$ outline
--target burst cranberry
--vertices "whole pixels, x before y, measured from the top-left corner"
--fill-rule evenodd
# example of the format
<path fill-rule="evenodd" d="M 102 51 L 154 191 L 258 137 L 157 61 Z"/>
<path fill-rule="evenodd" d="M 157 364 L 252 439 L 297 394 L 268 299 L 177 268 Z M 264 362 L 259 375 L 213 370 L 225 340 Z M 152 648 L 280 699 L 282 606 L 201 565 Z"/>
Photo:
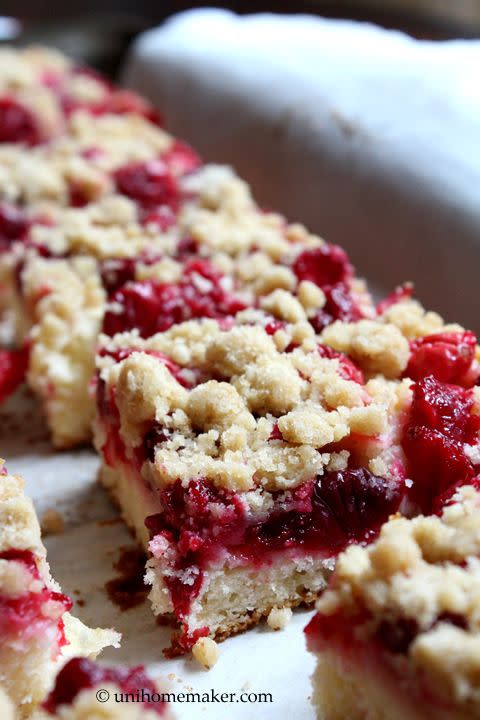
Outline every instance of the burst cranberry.
<path fill-rule="evenodd" d="M 111 258 L 103 261 L 100 266 L 101 277 L 103 286 L 109 296 L 116 291 L 127 282 L 133 280 L 135 276 L 135 260 L 131 258 Z"/>
<path fill-rule="evenodd" d="M 8 250 L 15 241 L 25 241 L 30 225 L 23 211 L 15 206 L 4 203 L 0 205 L 0 252 Z"/>
<path fill-rule="evenodd" d="M 316 332 L 319 333 L 326 327 L 336 320 L 348 322 L 354 322 L 360 320 L 363 316 L 348 287 L 345 283 L 339 283 L 331 287 L 323 287 L 326 298 L 325 304 L 310 321 Z"/>
<path fill-rule="evenodd" d="M 143 446 L 145 458 L 151 462 L 154 462 L 155 454 L 155 449 L 157 445 L 166 441 L 171 437 L 171 432 L 163 426 L 156 424 L 146 432 L 143 442 Z"/>
<path fill-rule="evenodd" d="M 189 145 L 183 142 L 176 140 L 167 152 L 162 155 L 162 159 L 166 162 L 168 166 L 177 177 L 188 173 L 198 168 L 201 164 L 201 159 Z"/>
<path fill-rule="evenodd" d="M 397 511 L 404 494 L 404 485 L 394 484 L 382 478 L 374 475 L 364 468 L 360 468 L 338 472 L 328 472 L 318 478 L 312 494 L 312 507 L 318 524 L 323 518 L 330 524 L 334 521 L 349 540 L 360 540 L 368 537 L 377 530 L 384 521 L 393 513 Z"/>
<path fill-rule="evenodd" d="M 164 123 L 163 118 L 159 112 L 149 103 L 133 91 L 119 89 L 112 92 L 103 107 L 103 112 L 118 114 L 133 114 L 140 115 L 156 125 L 161 127 Z"/>
<path fill-rule="evenodd" d="M 339 362 L 339 373 L 344 379 L 353 381 L 359 384 L 364 384 L 365 381 L 363 373 L 353 361 L 348 356 L 341 352 L 339 352 L 326 345 L 318 345 L 317 349 L 322 358 L 337 359 Z"/>
<path fill-rule="evenodd" d="M 113 668 L 103 667 L 86 658 L 72 658 L 58 673 L 54 687 L 43 704 L 43 709 L 52 714 L 56 714 L 61 705 L 71 705 L 81 691 L 111 684 L 118 686 L 122 692 L 140 698 L 140 702 L 150 710 L 160 715 L 164 713 L 166 705 L 163 701 L 155 702 L 154 695 L 158 695 L 158 691 L 153 683 L 145 673 L 143 666 L 138 666 L 131 669 L 117 667 Z"/>
<path fill-rule="evenodd" d="M 190 258 L 194 255 L 198 254 L 199 247 L 198 242 L 193 238 L 190 235 L 181 239 L 178 243 L 175 254 L 175 257 L 177 260 L 184 261 Z"/>
<path fill-rule="evenodd" d="M 394 305 L 404 300 L 411 298 L 413 293 L 413 285 L 409 283 L 406 283 L 395 288 L 388 296 L 378 303 L 376 310 L 378 315 L 381 315 Z"/>
<path fill-rule="evenodd" d="M 307 250 L 303 252 L 297 257 L 293 266 L 293 270 L 299 281 L 307 280 L 312 282 L 320 287 L 336 285 L 338 283 L 342 283 L 350 279 L 353 275 L 353 269 L 344 250 L 337 246 L 325 244 L 323 246 Z"/>
<path fill-rule="evenodd" d="M 31 112 L 25 107 L 12 98 L 5 97 L 0 99 L 0 143 L 24 143 L 28 145 L 33 145 L 38 144 L 41 140 L 41 134 L 36 120 Z"/>
<path fill-rule="evenodd" d="M 112 300 L 116 305 L 115 309 L 106 313 L 103 330 L 110 335 L 137 327 L 144 338 L 166 330 L 174 324 L 197 318 L 222 318 L 232 316 L 246 307 L 245 303 L 222 287 L 222 276 L 207 261 L 195 260 L 185 265 L 184 278 L 179 284 L 161 283 L 154 281 L 134 282 L 128 283 L 113 295 Z"/>
<path fill-rule="evenodd" d="M 406 618 L 400 618 L 394 621 L 383 620 L 377 628 L 376 635 L 378 639 L 386 649 L 395 654 L 406 654 L 411 644 L 418 633 L 418 624 L 414 619 Z"/>
<path fill-rule="evenodd" d="M 438 382 L 432 375 L 414 384 L 411 409 L 403 431 L 402 446 L 409 464 L 409 474 L 413 481 L 411 496 L 425 514 L 431 512 L 438 498 L 454 486 L 470 482 L 474 476 L 474 470 L 471 462 L 464 452 L 464 444 L 476 442 L 480 425 L 480 418 L 472 414 L 473 400 L 471 392 L 455 386 Z"/>
<path fill-rule="evenodd" d="M 440 516 L 444 508 L 452 503 L 454 496 L 461 486 L 465 485 L 463 478 L 459 483 L 452 485 L 444 492 L 435 497 L 432 506 L 432 513 Z M 480 492 L 480 475 L 468 481 L 468 484 L 473 486 L 476 490 Z"/>
<path fill-rule="evenodd" d="M 441 382 L 472 386 L 478 378 L 478 373 L 469 373 L 475 358 L 476 338 L 472 332 L 451 332 L 434 334 L 412 341 L 410 346 L 411 354 L 409 362 L 404 375 L 415 380 L 420 380 L 428 375 L 432 375 Z"/>
<path fill-rule="evenodd" d="M 142 163 L 137 163 L 124 166 L 120 168 L 114 173 L 114 177 L 118 191 L 139 203 L 143 208 L 152 210 L 156 207 L 164 205 L 171 207 L 175 212 L 179 202 L 179 190 L 176 179 L 165 162 L 160 158 Z"/>
<path fill-rule="evenodd" d="M 24 381 L 28 365 L 29 352 L 27 348 L 15 351 L 0 350 L 0 402 L 2 402 L 16 390 L 21 384 Z"/>

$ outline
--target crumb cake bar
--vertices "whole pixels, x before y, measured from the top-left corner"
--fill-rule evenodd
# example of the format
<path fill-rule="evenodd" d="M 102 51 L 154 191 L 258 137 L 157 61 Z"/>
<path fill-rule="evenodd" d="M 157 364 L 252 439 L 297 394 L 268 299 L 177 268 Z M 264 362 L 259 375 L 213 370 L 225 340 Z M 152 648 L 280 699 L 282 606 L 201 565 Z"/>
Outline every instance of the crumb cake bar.
<path fill-rule="evenodd" d="M 69 613 L 73 602 L 62 593 L 57 583 L 52 579 L 40 535 L 40 528 L 32 503 L 24 493 L 22 479 L 7 473 L 6 468 L 0 469 L 0 684 L 23 715 L 42 700 L 51 687 L 55 673 L 65 660 L 73 655 L 95 656 L 107 645 L 118 646 L 119 634 L 111 630 L 89 629 Z"/>
<path fill-rule="evenodd" d="M 336 554 L 350 542 L 367 540 L 407 498 L 399 435 L 399 419 L 410 401 L 408 381 L 379 379 L 370 375 L 374 362 L 393 372 L 398 352 L 388 332 L 384 346 L 362 356 L 368 375 L 346 354 L 322 343 L 309 323 L 283 324 L 280 330 L 265 311 L 246 309 L 228 321 L 209 319 L 188 321 L 144 340 L 135 331 L 104 338 L 98 361 L 96 445 L 103 457 L 102 480 L 122 509 L 123 515 L 151 556 L 147 572 L 155 614 L 172 614 L 181 626 L 180 647 L 188 647 L 201 635 L 223 637 L 255 623 L 275 606 L 292 606 L 311 602 L 323 588 Z M 374 322 L 363 331 L 377 333 Z M 393 336 L 403 339 L 398 329 L 392 328 Z"/>
<path fill-rule="evenodd" d="M 466 720 L 480 717 L 480 495 L 478 481 L 473 485 L 466 485 L 456 490 L 439 515 L 421 516 L 411 519 L 396 517 L 383 526 L 378 540 L 368 547 L 351 546 L 339 558 L 329 588 L 318 602 L 318 612 L 306 629 L 309 648 L 317 655 L 318 663 L 314 678 L 315 702 L 320 720 L 405 720 Z"/>
<path fill-rule="evenodd" d="M 166 720 L 172 720 L 173 716 L 166 701 L 162 697 L 162 692 L 145 672 L 141 665 L 130 669 L 117 666 L 113 668 L 103 666 L 84 658 L 73 658 L 64 666 L 56 677 L 55 684 L 39 711 L 35 714 L 33 720 L 90 720 L 94 718 L 101 718 L 105 720 L 158 720 L 159 716 Z M 98 697 L 97 690 L 101 693 Z"/>

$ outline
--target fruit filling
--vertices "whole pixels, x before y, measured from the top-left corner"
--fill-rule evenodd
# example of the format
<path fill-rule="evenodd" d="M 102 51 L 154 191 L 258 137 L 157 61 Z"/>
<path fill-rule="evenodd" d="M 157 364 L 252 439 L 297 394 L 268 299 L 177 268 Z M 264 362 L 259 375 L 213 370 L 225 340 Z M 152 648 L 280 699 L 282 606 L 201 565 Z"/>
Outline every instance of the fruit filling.
<path fill-rule="evenodd" d="M 25 213 L 19 208 L 14 205 L 3 203 L 0 206 L 0 253 L 7 251 L 11 248 L 12 244 L 16 242 L 25 242 L 30 227 L 30 223 L 26 217 Z"/>
<path fill-rule="evenodd" d="M 116 333 L 138 328 L 141 336 L 145 338 L 166 330 L 175 324 L 196 318 L 224 318 L 231 317 L 247 307 L 246 303 L 227 289 L 227 279 L 218 272 L 206 260 L 194 260 L 186 262 L 182 280 L 178 283 L 161 283 L 154 281 L 128 282 L 117 290 L 111 298 L 111 307 L 105 315 L 103 330 L 107 334 L 112 336 Z M 130 270 L 130 266 L 125 266 L 125 272 L 120 272 L 126 277 Z"/>
<path fill-rule="evenodd" d="M 6 400 L 10 395 L 14 393 L 17 389 L 24 381 L 28 367 L 29 353 L 29 349 L 26 347 L 19 350 L 0 350 L 0 403 Z"/>
<path fill-rule="evenodd" d="M 408 474 L 413 481 L 411 496 L 423 513 L 427 514 L 432 512 L 444 493 L 450 494 L 452 487 L 470 483 L 477 473 L 471 455 L 467 454 L 465 446 L 478 445 L 478 433 L 480 429 L 480 416 L 473 413 L 474 401 L 472 391 L 450 384 L 439 382 L 432 374 L 413 384 L 413 398 L 408 417 L 403 430 L 402 446 L 408 461 Z"/>
<path fill-rule="evenodd" d="M 31 111 L 15 99 L 8 97 L 4 97 L 0 99 L 0 143 L 22 143 L 31 146 L 38 144 L 42 141 L 40 129 L 36 120 Z"/>
<path fill-rule="evenodd" d="M 182 195 L 178 182 L 178 178 L 196 169 L 200 164 L 198 156 L 185 144 L 177 141 L 173 143 L 172 147 L 159 157 L 145 162 L 133 163 L 123 166 L 116 170 L 114 174 L 114 180 L 118 191 L 137 202 L 142 210 L 144 223 L 155 222 L 164 225 L 163 229 L 168 229 L 169 224 L 173 222 L 180 206 Z"/>
<path fill-rule="evenodd" d="M 72 705 L 77 697 L 82 691 L 112 685 L 117 686 L 120 692 L 133 696 L 134 701 L 138 700 L 142 705 L 161 716 L 165 713 L 166 703 L 160 699 L 158 691 L 154 684 L 146 674 L 143 666 L 137 666 L 131 669 L 118 667 L 113 668 L 103 667 L 86 658 L 72 658 L 62 669 L 57 676 L 55 685 L 41 707 L 54 716 L 62 706 Z"/>
<path fill-rule="evenodd" d="M 311 281 L 322 289 L 326 298 L 325 306 L 309 319 L 316 332 L 320 332 L 328 325 L 337 320 L 354 322 L 361 319 L 363 314 L 351 291 L 350 284 L 354 275 L 353 268 L 344 250 L 337 246 L 326 244 L 319 247 L 306 250 L 297 257 L 293 266 L 293 270 L 299 282 L 304 281 Z"/>
<path fill-rule="evenodd" d="M 21 565 L 26 570 L 32 581 L 37 581 L 36 589 L 17 594 L 0 594 L 0 636 L 15 635 L 22 635 L 25 639 L 36 635 L 53 626 L 57 627 L 57 649 L 61 648 L 66 642 L 62 617 L 64 613 L 72 609 L 72 601 L 66 596 L 50 589 L 45 585 L 39 573 L 34 554 L 25 550 L 11 549 L 0 554 L 0 560 Z"/>
<path fill-rule="evenodd" d="M 479 367 L 475 359 L 476 345 L 477 341 L 476 337 L 471 331 L 460 332 L 439 333 L 420 338 L 412 341 L 410 346 L 411 356 L 404 375 L 417 381 L 422 379 L 431 374 L 440 382 L 457 384 L 465 387 L 471 387 L 476 384 L 479 378 Z"/>
<path fill-rule="evenodd" d="M 170 591 L 176 617 L 181 621 L 186 619 L 193 601 L 201 590 L 204 572 L 209 566 L 225 562 L 232 566 L 247 564 L 258 566 L 268 562 L 277 553 L 287 551 L 295 553 L 319 553 L 326 558 L 335 555 L 351 542 L 367 542 L 375 537 L 382 523 L 399 508 L 404 493 L 403 488 L 374 475 L 364 468 L 341 471 L 331 471 L 319 476 L 291 491 L 272 493 L 272 507 L 264 517 L 258 518 L 250 516 L 245 497 L 238 493 L 217 488 L 210 482 L 201 478 L 190 481 L 186 487 L 179 481 L 159 495 L 164 512 L 147 518 L 146 523 L 152 539 L 149 547 L 154 557 L 162 558 L 169 566 L 165 581 Z M 169 435 L 158 428 L 154 439 L 157 443 L 166 441 Z M 147 436 L 146 456 L 152 456 L 151 436 Z"/>

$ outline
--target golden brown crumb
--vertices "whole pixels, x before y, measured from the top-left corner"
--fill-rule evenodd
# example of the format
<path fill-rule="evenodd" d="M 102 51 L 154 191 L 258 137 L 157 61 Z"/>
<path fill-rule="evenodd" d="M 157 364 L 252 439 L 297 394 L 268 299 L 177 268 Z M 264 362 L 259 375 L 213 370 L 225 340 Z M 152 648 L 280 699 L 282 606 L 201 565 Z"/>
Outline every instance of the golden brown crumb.
<path fill-rule="evenodd" d="M 44 513 L 41 519 L 41 528 L 44 536 L 53 535 L 58 535 L 63 534 L 65 527 L 65 522 L 63 516 L 56 510 L 52 508 L 48 508 Z"/>
<path fill-rule="evenodd" d="M 193 656 L 197 661 L 200 664 L 207 670 L 212 668 L 217 662 L 219 655 L 219 651 L 218 644 L 212 639 L 208 637 L 202 637 L 193 645 L 192 652 Z"/>
<path fill-rule="evenodd" d="M 282 630 L 287 626 L 290 621 L 292 617 L 292 612 L 291 608 L 287 607 L 281 608 L 274 607 L 270 612 L 267 619 L 267 623 L 271 629 L 276 631 Z"/>

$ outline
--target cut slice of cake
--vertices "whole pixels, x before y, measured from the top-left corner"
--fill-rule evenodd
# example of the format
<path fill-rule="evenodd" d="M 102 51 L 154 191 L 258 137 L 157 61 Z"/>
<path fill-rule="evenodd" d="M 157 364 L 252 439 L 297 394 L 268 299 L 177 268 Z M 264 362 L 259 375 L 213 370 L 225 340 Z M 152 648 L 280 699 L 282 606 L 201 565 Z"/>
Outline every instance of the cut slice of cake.
<path fill-rule="evenodd" d="M 96 656 L 103 647 L 110 645 L 118 646 L 120 636 L 112 630 L 89 629 L 69 613 L 73 602 L 62 593 L 57 583 L 52 579 L 40 535 L 40 528 L 32 503 L 24 493 L 22 479 L 9 475 L 4 466 L 0 473 L 0 683 L 15 704 L 24 714 L 42 700 L 51 687 L 55 673 L 65 660 L 73 655 Z"/>
<path fill-rule="evenodd" d="M 173 716 L 167 701 L 163 696 L 168 694 L 161 690 L 147 675 L 141 665 L 133 668 L 113 667 L 105 667 L 85 658 L 73 658 L 61 669 L 56 678 L 54 687 L 42 704 L 42 709 L 35 714 L 34 720 L 89 720 L 93 718 L 103 718 L 107 720 L 157 720 L 160 716 L 166 720 L 172 720 Z"/>
<path fill-rule="evenodd" d="M 352 546 L 340 556 L 329 587 L 317 604 L 318 612 L 306 629 L 309 649 L 317 655 L 318 663 L 314 678 L 314 698 L 319 720 L 405 720 L 463 720 L 480 717 L 480 496 L 477 479 L 475 486 L 467 485 L 456 490 L 444 506 L 439 516 L 420 516 L 410 520 L 399 517 L 391 519 L 382 529 L 378 540 L 368 547 Z"/>
<path fill-rule="evenodd" d="M 177 649 L 187 649 L 202 635 L 221 638 L 252 625 L 274 608 L 312 602 L 323 588 L 339 551 L 352 542 L 364 542 L 375 535 L 383 521 L 400 506 L 406 494 L 400 421 L 410 402 L 409 380 L 364 377 L 361 367 L 346 355 L 320 343 L 309 322 L 275 324 L 266 312 L 246 309 L 227 322 L 209 319 L 185 322 L 145 340 L 135 332 L 106 338 L 98 359 L 96 444 L 103 457 L 102 479 L 151 557 L 146 575 L 155 614 L 173 614 L 181 629 Z M 377 372 L 382 369 L 401 375 L 400 357 L 403 338 L 396 327 L 373 323 L 362 331 L 375 333 L 377 349 L 357 358 L 366 365 L 376 356 Z M 378 340 L 382 326 L 386 342 Z M 409 356 L 405 340 L 404 366 Z"/>

